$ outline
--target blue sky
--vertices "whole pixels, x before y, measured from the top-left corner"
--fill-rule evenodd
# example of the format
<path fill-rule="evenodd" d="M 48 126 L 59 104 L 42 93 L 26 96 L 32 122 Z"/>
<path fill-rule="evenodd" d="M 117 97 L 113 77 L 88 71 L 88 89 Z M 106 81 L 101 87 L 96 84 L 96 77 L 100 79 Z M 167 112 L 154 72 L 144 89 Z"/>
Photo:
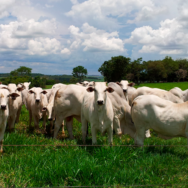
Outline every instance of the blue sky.
<path fill-rule="evenodd" d="M 109 60 L 113 56 L 122 55 L 130 58 L 133 60 L 143 56 L 143 60 L 150 60 L 161 59 L 168 55 L 175 59 L 188 57 L 188 3 L 184 0 L 167 0 L 163 1 L 155 0 L 0 0 L 0 72 L 3 73 L 9 72 L 21 66 L 29 66 L 35 73 L 52 74 L 71 74 L 73 67 L 81 65 L 87 68 L 90 75 L 99 75 L 98 69 L 105 60 Z"/>

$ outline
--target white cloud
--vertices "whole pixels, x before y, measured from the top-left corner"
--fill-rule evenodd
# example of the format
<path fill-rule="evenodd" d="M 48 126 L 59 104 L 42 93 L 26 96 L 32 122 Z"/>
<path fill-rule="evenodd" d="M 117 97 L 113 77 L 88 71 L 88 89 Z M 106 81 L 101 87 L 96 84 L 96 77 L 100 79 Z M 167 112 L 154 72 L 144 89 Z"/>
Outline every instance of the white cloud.
<path fill-rule="evenodd" d="M 82 33 L 79 28 L 74 26 L 73 25 L 69 27 L 70 32 L 75 39 L 75 41 L 71 44 L 71 48 L 73 49 L 77 48 L 81 45 L 84 46 L 84 51 L 124 51 L 124 45 L 123 41 L 119 38 L 118 32 L 114 31 L 116 32 L 109 33 L 103 30 L 100 30 L 91 26 L 87 23 L 84 23 L 82 27 Z"/>
<path fill-rule="evenodd" d="M 69 49 L 67 48 L 63 48 L 65 49 L 61 50 L 61 54 L 65 54 L 69 55 L 71 53 Z"/>
<path fill-rule="evenodd" d="M 1 0 L 0 3 L 0 18 L 6 17 L 10 14 L 9 13 L 8 9 L 12 6 L 14 5 L 15 1 L 16 0 Z"/>
<path fill-rule="evenodd" d="M 73 19 L 82 23 L 86 22 L 91 24 L 97 27 L 108 29 L 112 29 L 121 27 L 119 21 L 118 23 L 118 18 L 122 17 L 126 17 L 128 21 L 124 21 L 124 26 L 127 23 L 131 24 L 133 23 L 140 24 L 141 21 L 146 21 L 154 19 L 156 19 L 157 16 L 161 16 L 162 14 L 167 13 L 167 8 L 166 4 L 160 3 L 154 0 L 101 0 L 88 0 L 81 3 L 77 3 L 75 4 L 73 3 L 72 9 L 68 12 L 65 14 L 69 17 L 72 17 Z"/>
<path fill-rule="evenodd" d="M 10 23 L 5 25 L 1 24 L 0 27 L 0 48 L 24 48 L 26 47 L 28 38 L 44 37 L 45 35 L 49 35 L 55 32 L 54 30 L 55 28 L 55 21 L 53 20 L 45 20 L 42 22 L 37 22 L 33 20 L 27 20 L 29 21 L 17 22 L 19 21 L 11 22 Z"/>
<path fill-rule="evenodd" d="M 28 45 L 28 54 L 33 55 L 42 55 L 55 54 L 59 53 L 60 48 L 61 50 L 61 45 L 59 41 L 57 41 L 54 37 L 53 39 L 47 38 L 40 38 L 33 40 L 29 40 Z"/>
<path fill-rule="evenodd" d="M 153 5 L 152 7 L 146 6 L 142 7 L 141 10 L 136 13 L 135 19 L 131 20 L 128 20 L 127 23 L 138 23 L 142 21 L 147 21 L 155 19 L 157 16 L 162 14 L 166 12 L 167 12 L 167 8 L 165 7 L 156 7 Z"/>
<path fill-rule="evenodd" d="M 131 37 L 125 40 L 125 43 L 130 43 L 134 45 L 138 45 L 142 46 L 141 50 L 138 51 L 141 53 L 153 53 L 155 52 L 161 54 L 184 54 L 185 52 L 186 51 L 182 49 L 188 49 L 188 39 L 187 28 L 188 20 L 182 18 L 187 15 L 181 14 L 182 15 L 177 18 L 171 19 L 167 19 L 163 21 L 160 22 L 160 27 L 157 29 L 153 29 L 153 28 L 149 26 L 145 26 L 138 28 L 137 28 L 131 33 Z"/>

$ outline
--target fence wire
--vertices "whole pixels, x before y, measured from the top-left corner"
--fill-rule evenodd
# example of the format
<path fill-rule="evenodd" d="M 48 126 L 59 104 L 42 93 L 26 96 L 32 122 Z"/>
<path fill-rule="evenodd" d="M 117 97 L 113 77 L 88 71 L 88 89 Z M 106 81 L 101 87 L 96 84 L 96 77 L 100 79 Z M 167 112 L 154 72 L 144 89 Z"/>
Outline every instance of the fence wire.
<path fill-rule="evenodd" d="M 115 188 L 130 187 L 171 187 L 184 186 L 188 186 L 188 184 L 160 184 L 154 185 L 150 184 L 152 185 L 109 185 L 93 186 L 67 186 L 53 187 L 54 188 L 61 188 L 59 187 L 64 188 L 89 188 L 87 187 L 96 188 L 94 187 L 98 188 L 102 187 L 109 188 Z M 35 188 L 39 188 L 37 187 L 32 187 Z"/>
<path fill-rule="evenodd" d="M 52 145 L 48 144 L 44 145 L 4 145 L 3 143 L 3 146 L 8 147 L 188 147 L 188 145 L 145 145 L 141 146 L 135 145 L 68 145 L 62 144 Z"/>

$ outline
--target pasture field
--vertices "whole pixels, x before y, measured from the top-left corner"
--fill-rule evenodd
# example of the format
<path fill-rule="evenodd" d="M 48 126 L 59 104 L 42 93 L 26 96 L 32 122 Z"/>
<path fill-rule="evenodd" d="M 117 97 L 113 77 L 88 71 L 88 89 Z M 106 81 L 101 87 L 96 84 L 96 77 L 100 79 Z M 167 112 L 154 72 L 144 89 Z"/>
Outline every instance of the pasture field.
<path fill-rule="evenodd" d="M 157 137 L 156 133 L 152 133 L 152 137 L 145 140 L 145 146 L 150 145 L 155 145 L 155 147 L 146 147 L 142 148 L 123 146 L 119 145 L 134 145 L 133 139 L 124 135 L 121 139 L 114 135 L 114 147 L 106 146 L 101 147 L 99 146 L 94 147 L 82 146 L 81 133 L 81 124 L 75 120 L 73 124 L 75 140 L 71 141 L 67 139 L 67 130 L 64 138 L 59 131 L 58 139 L 54 140 L 48 135 L 42 134 L 42 129 L 38 132 L 33 131 L 28 129 L 29 116 L 27 111 L 24 106 L 21 113 L 20 123 L 16 124 L 16 128 L 15 132 L 11 133 L 6 132 L 4 142 L 5 145 L 42 145 L 40 146 L 4 146 L 4 152 L 0 157 L 0 187 L 37 187 L 72 186 L 90 186 L 135 187 L 132 185 L 159 185 L 155 187 L 162 187 L 162 185 L 169 185 L 166 187 L 188 187 L 188 159 L 187 140 L 184 138 L 176 138 L 169 140 L 163 140 Z M 99 145 L 107 145 L 107 135 L 102 137 L 99 133 L 97 139 Z M 89 128 L 89 134 L 86 144 L 91 145 L 91 133 Z M 54 146 L 58 144 L 63 144 L 67 147 Z M 39 125 L 42 127 L 42 120 Z M 174 86 L 181 87 L 178 84 Z M 69 145 L 75 145 L 73 148 Z"/>
<path fill-rule="evenodd" d="M 178 87 L 182 89 L 183 90 L 184 90 L 188 89 L 188 82 L 172 82 L 168 83 L 143 83 L 139 85 L 134 86 L 136 87 L 136 88 L 145 86 L 153 88 L 158 88 L 162 89 L 169 90 L 175 87 Z"/>

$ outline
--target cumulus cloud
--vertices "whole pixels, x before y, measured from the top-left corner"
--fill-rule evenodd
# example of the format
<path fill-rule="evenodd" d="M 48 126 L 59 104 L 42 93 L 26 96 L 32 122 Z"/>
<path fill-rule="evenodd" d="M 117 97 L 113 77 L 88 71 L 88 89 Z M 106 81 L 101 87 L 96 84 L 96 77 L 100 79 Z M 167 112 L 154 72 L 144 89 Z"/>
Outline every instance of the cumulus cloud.
<path fill-rule="evenodd" d="M 67 48 L 63 48 L 65 49 L 61 50 L 61 54 L 65 54 L 69 55 L 71 53 L 69 49 Z"/>
<path fill-rule="evenodd" d="M 61 45 L 59 41 L 57 41 L 54 37 L 53 39 L 47 38 L 40 38 L 33 40 L 29 40 L 28 45 L 28 54 L 33 55 L 44 55 L 53 54 L 57 54 L 61 48 Z"/>
<path fill-rule="evenodd" d="M 84 51 L 124 51 L 124 45 L 123 41 L 119 38 L 118 32 L 114 31 L 116 32 L 109 33 L 103 30 L 100 30 L 92 26 L 91 27 L 88 23 L 84 23 L 82 27 L 82 31 L 77 27 L 73 26 L 73 25 L 69 27 L 70 32 L 75 39 L 70 48 L 74 49 L 79 47 L 80 45 L 84 46 Z"/>
<path fill-rule="evenodd" d="M 7 17 L 9 15 L 9 11 L 8 11 L 10 7 L 11 7 L 15 4 L 15 0 L 1 0 L 0 3 L 0 18 Z"/>
<path fill-rule="evenodd" d="M 72 18 L 80 22 L 84 22 L 93 23 L 91 24 L 102 28 L 113 29 L 119 27 L 121 27 L 116 19 L 122 17 L 127 17 L 127 23 L 135 23 L 133 24 L 138 23 L 141 21 L 146 21 L 151 20 L 164 13 L 166 13 L 167 9 L 166 5 L 163 5 L 159 6 L 158 3 L 153 0 L 114 0 L 88 0 L 81 3 L 75 3 L 70 11 L 66 13 L 67 16 Z"/>
<path fill-rule="evenodd" d="M 33 20 L 26 20 L 28 21 L 18 22 L 20 21 L 11 22 L 8 24 L 1 24 L 0 27 L 0 48 L 23 48 L 26 46 L 27 40 L 26 38 L 33 38 L 40 37 L 54 33 L 55 25 L 55 21 L 53 20 L 45 20 L 42 22 L 37 22 Z"/>
<path fill-rule="evenodd" d="M 185 7 L 181 10 L 181 14 L 177 17 L 172 19 L 167 19 L 163 21 L 160 22 L 160 26 L 158 29 L 154 29 L 150 26 L 145 26 L 137 28 L 132 32 L 130 38 L 126 39 L 124 43 L 130 43 L 134 45 L 140 45 L 141 47 L 142 48 L 138 51 L 141 53 L 154 53 L 170 55 L 171 54 L 180 54 L 184 55 L 187 54 L 188 37 L 187 30 L 188 20 L 186 19 L 188 15 L 187 14 L 188 8 L 186 9 L 187 11 L 185 11 Z"/>

